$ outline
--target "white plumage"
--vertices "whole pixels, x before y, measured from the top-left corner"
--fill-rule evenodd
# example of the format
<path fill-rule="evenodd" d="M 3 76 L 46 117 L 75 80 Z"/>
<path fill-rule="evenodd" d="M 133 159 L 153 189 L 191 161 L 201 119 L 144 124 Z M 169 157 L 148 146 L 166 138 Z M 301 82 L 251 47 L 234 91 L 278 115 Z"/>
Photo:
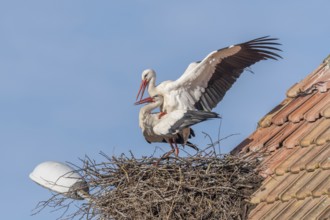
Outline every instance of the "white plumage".
<path fill-rule="evenodd" d="M 152 113 L 153 110 L 159 107 L 163 104 L 163 97 L 155 94 L 155 96 L 144 99 L 136 103 L 137 104 L 150 103 L 140 108 L 139 119 L 139 125 L 145 138 L 147 142 L 166 142 L 170 144 L 173 150 L 175 150 L 178 154 L 177 144 L 187 144 L 188 137 L 190 136 L 190 126 L 212 118 L 219 118 L 218 113 L 200 111 L 190 110 L 175 110 L 159 118 L 159 113 Z"/>
<path fill-rule="evenodd" d="M 202 61 L 191 63 L 180 78 L 175 81 L 164 81 L 156 87 L 156 74 L 154 70 L 150 69 L 143 71 L 141 85 L 137 97 L 141 99 L 147 86 L 150 97 L 158 94 L 164 97 L 164 102 L 160 110 L 168 113 L 178 109 L 183 110 L 198 110 L 211 111 L 222 99 L 226 93 L 245 69 L 257 62 L 261 60 L 272 59 L 276 60 L 281 57 L 272 51 L 281 51 L 272 45 L 279 45 L 274 38 L 262 37 L 250 41 L 214 51 L 205 57 Z"/>

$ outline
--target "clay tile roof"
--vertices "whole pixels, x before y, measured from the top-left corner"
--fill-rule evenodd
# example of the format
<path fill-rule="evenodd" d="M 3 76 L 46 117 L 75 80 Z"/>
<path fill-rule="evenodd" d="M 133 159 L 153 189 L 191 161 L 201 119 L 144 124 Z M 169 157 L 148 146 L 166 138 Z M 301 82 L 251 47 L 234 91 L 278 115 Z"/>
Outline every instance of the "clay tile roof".
<path fill-rule="evenodd" d="M 253 195 L 251 200 L 256 206 L 249 215 L 249 219 L 277 219 L 281 220 L 288 219 L 330 219 L 330 55 L 319 67 L 300 82 L 291 87 L 287 92 L 287 97 L 264 117 L 260 121 L 256 130 L 232 151 L 233 154 L 242 154 L 257 158 L 261 161 L 260 165 L 261 173 L 265 178 L 261 186 Z"/>

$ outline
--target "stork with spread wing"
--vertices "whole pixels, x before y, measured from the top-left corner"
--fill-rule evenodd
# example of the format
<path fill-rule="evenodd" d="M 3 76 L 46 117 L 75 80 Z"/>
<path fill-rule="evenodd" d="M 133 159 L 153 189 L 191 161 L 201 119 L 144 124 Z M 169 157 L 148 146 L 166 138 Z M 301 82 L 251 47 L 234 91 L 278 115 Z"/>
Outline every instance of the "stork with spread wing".
<path fill-rule="evenodd" d="M 265 36 L 250 41 L 214 51 L 205 57 L 202 61 L 191 63 L 180 78 L 175 81 L 164 81 L 156 87 L 156 74 L 154 70 L 150 69 L 144 70 L 142 74 L 142 81 L 139 91 L 137 95 L 137 99 L 142 99 L 144 92 L 147 87 L 150 97 L 158 94 L 164 97 L 164 102 L 161 108 L 163 112 L 168 113 L 176 109 L 187 110 L 196 110 L 210 111 L 221 101 L 226 93 L 239 77 L 245 69 L 259 61 L 270 59 L 276 60 L 282 57 L 275 52 L 282 51 L 275 46 L 280 45 L 277 41 L 278 39 Z"/>

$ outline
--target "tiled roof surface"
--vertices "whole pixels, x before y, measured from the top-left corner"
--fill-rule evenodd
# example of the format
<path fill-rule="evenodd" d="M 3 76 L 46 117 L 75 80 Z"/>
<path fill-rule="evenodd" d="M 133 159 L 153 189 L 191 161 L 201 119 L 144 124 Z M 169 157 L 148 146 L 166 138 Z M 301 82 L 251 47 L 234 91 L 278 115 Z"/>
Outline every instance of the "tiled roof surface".
<path fill-rule="evenodd" d="M 328 57 L 317 69 L 300 82 L 296 84 L 288 90 L 286 99 L 260 120 L 257 130 L 233 150 L 233 154 L 244 153 L 261 159 L 261 173 L 265 178 L 261 186 L 254 194 L 250 201 L 258 206 L 249 214 L 249 219 L 278 219 L 282 220 L 291 219 L 330 219 L 330 57 Z"/>

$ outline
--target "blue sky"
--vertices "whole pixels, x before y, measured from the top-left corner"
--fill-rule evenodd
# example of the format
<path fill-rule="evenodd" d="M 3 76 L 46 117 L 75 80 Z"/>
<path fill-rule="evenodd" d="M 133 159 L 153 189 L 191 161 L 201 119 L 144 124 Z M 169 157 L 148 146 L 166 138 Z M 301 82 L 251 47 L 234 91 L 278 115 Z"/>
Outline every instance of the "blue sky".
<path fill-rule="evenodd" d="M 240 133 L 221 142 L 222 152 L 228 152 L 256 128 L 257 121 L 277 104 L 284 99 L 286 90 L 315 69 L 329 53 L 330 30 L 328 18 L 329 1 L 278 1 L 274 2 L 256 1 L 141 1 L 62 1 L 14 1 L 0 2 L 0 143 L 2 151 L 1 170 L 2 219 L 56 219 L 60 213 L 49 213 L 49 209 L 36 216 L 31 216 L 32 210 L 39 201 L 48 199 L 51 194 L 31 181 L 28 176 L 36 165 L 46 160 L 69 161 L 79 165 L 79 159 L 87 155 L 101 162 L 100 150 L 110 155 L 126 153 L 131 149 L 136 156 L 150 155 L 156 146 L 162 146 L 167 151 L 168 146 L 161 144 L 150 145 L 145 142 L 138 125 L 138 107 L 133 105 L 140 82 L 142 69 L 153 68 L 158 72 L 158 82 L 169 79 L 175 80 L 180 76 L 189 63 L 201 59 L 213 50 L 267 35 L 280 38 L 283 60 L 262 62 L 253 66 L 254 74 L 246 72 L 229 91 L 223 101 L 214 110 L 222 115 L 220 137 Z M 209 143 L 200 132 L 205 131 L 216 140 L 220 121 L 214 120 L 196 126 L 197 137 L 192 141 L 202 147 Z"/>

